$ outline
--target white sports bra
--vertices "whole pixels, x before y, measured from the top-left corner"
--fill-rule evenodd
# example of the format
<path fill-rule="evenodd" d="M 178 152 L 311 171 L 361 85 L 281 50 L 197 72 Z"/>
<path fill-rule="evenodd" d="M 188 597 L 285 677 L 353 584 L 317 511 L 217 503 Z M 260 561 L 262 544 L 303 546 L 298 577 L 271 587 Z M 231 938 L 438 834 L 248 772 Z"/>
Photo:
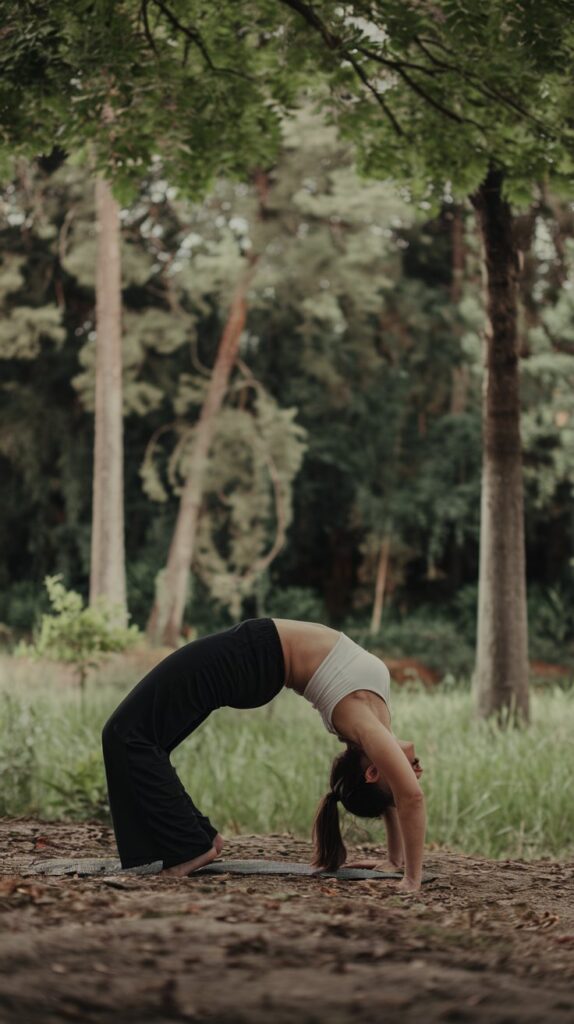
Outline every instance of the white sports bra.
<path fill-rule="evenodd" d="M 377 694 L 385 701 L 390 712 L 390 674 L 388 668 L 380 659 L 366 651 L 342 632 L 338 640 L 312 676 L 302 694 L 319 712 L 328 731 L 338 735 L 332 724 L 332 714 L 335 707 L 343 697 L 358 690 L 367 690 Z"/>

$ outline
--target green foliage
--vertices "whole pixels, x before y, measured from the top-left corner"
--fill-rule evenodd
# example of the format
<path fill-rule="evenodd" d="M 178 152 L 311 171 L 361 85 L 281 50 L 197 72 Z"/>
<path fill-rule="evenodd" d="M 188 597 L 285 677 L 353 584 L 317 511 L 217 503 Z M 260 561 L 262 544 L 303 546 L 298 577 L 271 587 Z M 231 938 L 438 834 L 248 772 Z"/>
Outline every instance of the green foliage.
<path fill-rule="evenodd" d="M 550 178 L 572 180 L 574 145 L 567 121 L 572 95 L 570 71 L 574 41 L 569 7 L 561 0 L 546 0 L 543 17 L 528 3 L 482 0 L 471 7 L 463 0 L 439 0 L 431 7 L 393 2 L 379 8 L 360 0 L 342 6 L 323 0 L 312 5 L 245 0 L 191 8 L 185 0 L 147 4 L 143 23 L 139 0 L 120 0 L 102 16 L 100 5 L 70 5 L 60 0 L 31 11 L 4 0 L 5 21 L 11 26 L 0 59 L 0 105 L 4 126 L 5 161 L 16 153 L 50 152 L 57 127 L 59 145 L 73 151 L 87 146 L 97 166 L 114 179 L 119 194 L 133 194 L 151 161 L 160 153 L 169 182 L 195 197 L 205 192 L 215 173 L 229 177 L 272 163 L 279 140 L 279 112 L 294 107 L 302 87 L 313 88 L 325 114 L 357 147 L 364 170 L 375 176 L 407 182 L 422 204 L 439 203 L 446 186 L 460 196 L 475 192 L 493 159 L 505 168 L 508 197 L 517 203 L 529 202 L 534 182 Z M 237 23 L 250 28 L 237 33 Z"/>
<path fill-rule="evenodd" d="M 136 192 L 147 167 L 161 154 L 170 182 L 195 197 L 205 191 L 216 171 L 229 175 L 243 173 L 247 167 L 269 163 L 278 140 L 277 104 L 271 102 L 265 80 L 276 77 L 261 45 L 257 45 L 257 28 L 262 12 L 246 19 L 254 32 L 237 32 L 237 12 L 233 4 L 217 8 L 205 5 L 191 13 L 185 0 L 172 0 L 169 6 L 152 2 L 146 6 L 144 20 L 138 0 L 125 0 L 112 4 L 70 4 L 60 0 L 31 9 L 6 0 L 2 9 L 10 29 L 0 60 L 0 109 L 3 122 L 4 164 L 16 153 L 31 156 L 50 152 L 57 132 L 58 145 L 71 151 L 85 150 L 89 161 L 114 180 L 117 192 L 124 200 Z"/>
<path fill-rule="evenodd" d="M 61 326 L 61 318 L 60 313 L 55 307 L 51 309 L 36 309 L 19 306 L 6 318 L 0 323 L 0 357 L 4 359 L 33 359 L 39 354 L 41 338 L 48 338 L 60 345 L 65 339 L 65 332 Z"/>
<path fill-rule="evenodd" d="M 254 395 L 248 408 L 226 407 L 219 413 L 205 478 L 203 501 L 208 513 L 200 518 L 197 551 L 193 569 L 206 585 L 212 597 L 229 609 L 233 617 L 240 617 L 242 601 L 253 593 L 259 576 L 266 566 L 277 545 L 282 546 L 292 518 L 292 482 L 300 468 L 305 450 L 305 432 L 295 421 L 296 409 L 281 409 L 260 385 L 256 385 Z M 180 493 L 195 436 L 194 428 L 183 424 L 178 427 L 178 442 L 168 458 L 166 466 L 167 483 L 176 493 Z M 149 496 L 163 502 L 168 498 L 156 461 L 160 450 L 155 442 L 150 447 L 141 470 L 143 483 Z M 235 386 L 238 393 L 255 386 L 248 380 Z"/>
<path fill-rule="evenodd" d="M 45 583 L 52 609 L 51 613 L 42 616 L 39 632 L 32 647 L 22 644 L 19 653 L 25 656 L 32 652 L 36 657 L 46 657 L 74 665 L 83 687 L 88 669 L 97 665 L 107 653 L 124 650 L 139 639 L 139 629 L 135 626 L 125 627 L 118 624 L 117 610 L 104 601 L 100 601 L 93 606 L 85 607 L 81 595 L 64 587 L 60 576 L 46 577 Z"/>
<path fill-rule="evenodd" d="M 288 618 L 305 621 L 323 622 L 325 618 L 325 610 L 324 603 L 319 595 L 310 588 L 292 586 L 279 589 L 268 588 L 264 601 L 266 615 L 277 618 Z"/>
<path fill-rule="evenodd" d="M 93 224 L 83 226 L 87 233 L 87 237 L 82 238 L 77 221 L 74 226 L 74 244 L 70 246 L 62 263 L 65 270 L 77 279 L 82 286 L 94 288 L 95 284 L 97 241 Z M 121 260 L 122 282 L 124 286 L 128 284 L 144 285 L 149 279 L 153 272 L 153 259 L 150 255 L 126 242 L 121 246 Z"/>
<path fill-rule="evenodd" d="M 570 567 L 569 579 L 550 587 L 533 585 L 528 590 L 529 642 L 532 658 L 543 660 L 551 664 L 567 664 L 574 665 L 574 624 L 571 612 L 574 595 L 574 573 Z"/>
<path fill-rule="evenodd" d="M 97 819 L 108 821 L 110 817 L 106 782 L 102 775 L 102 763 L 101 754 L 98 749 L 90 749 L 84 756 L 76 755 L 72 766 L 63 768 L 58 774 L 58 781 L 46 779 L 47 798 L 60 816 L 74 820 Z"/>
<path fill-rule="evenodd" d="M 22 269 L 26 259 L 22 256 L 11 253 L 3 253 L 0 268 L 0 294 L 4 303 L 11 294 L 19 291 L 24 283 L 24 279 Z M 25 216 L 19 212 L 11 216 L 9 203 L 5 201 L 2 205 L 4 214 L 9 220 L 16 221 L 16 224 L 25 220 Z"/>
<path fill-rule="evenodd" d="M 401 514 L 404 536 L 409 538 L 413 546 L 420 549 L 420 532 L 426 537 L 426 558 L 430 570 L 440 563 L 449 544 L 453 543 L 461 551 L 471 542 L 478 542 L 480 493 L 479 481 L 480 445 L 480 425 L 477 407 L 469 413 L 454 415 L 446 414 L 431 424 L 427 436 L 421 441 L 421 459 L 409 482 L 409 490 L 401 507 Z"/>
<path fill-rule="evenodd" d="M 400 657 L 414 659 L 443 675 L 449 675 L 457 679 L 468 677 L 472 672 L 475 654 L 473 630 L 470 635 L 462 635 L 454 615 L 428 607 L 422 607 L 401 618 L 395 614 L 385 615 L 382 630 L 375 636 L 368 635 L 365 630 L 357 629 L 356 623 L 351 622 L 348 631 L 363 645 L 377 651 L 381 657 Z"/>
<path fill-rule="evenodd" d="M 0 695 L 0 729 L 2 736 L 0 747 L 0 815 L 7 815 L 13 812 L 14 808 L 31 808 L 33 799 L 34 777 L 37 770 L 37 753 L 36 744 L 40 724 L 37 711 L 31 703 L 23 702 L 14 694 L 3 691 Z"/>
<path fill-rule="evenodd" d="M 574 295 L 572 291 L 572 278 L 574 274 L 574 245 L 571 240 L 566 245 L 565 278 L 554 303 L 542 305 L 539 323 L 528 332 L 529 353 L 523 364 L 523 392 L 526 400 L 522 420 L 522 434 L 525 453 L 525 478 L 530 500 L 537 508 L 546 507 L 555 499 L 557 491 L 566 487 L 570 494 L 574 493 Z M 549 265 L 542 252 L 540 261 L 544 269 Z"/>
<path fill-rule="evenodd" d="M 291 45 L 301 46 L 310 67 L 320 62 L 324 74 L 317 77 L 317 91 L 327 115 L 336 120 L 343 135 L 356 143 L 366 173 L 407 183 L 422 205 L 439 204 L 446 190 L 460 197 L 474 193 L 492 162 L 505 170 L 507 197 L 518 204 L 529 204 L 535 183 L 550 178 L 571 181 L 574 158 L 574 139 L 567 123 L 572 96 L 571 69 L 574 40 L 569 7 L 560 0 L 550 0 L 540 20 L 533 6 L 501 0 L 483 0 L 471 6 L 464 0 L 440 0 L 432 6 L 394 2 L 377 7 L 361 0 L 339 7 L 325 0 L 310 7 L 285 0 L 284 7 L 291 9 Z"/>
<path fill-rule="evenodd" d="M 85 708 L 80 707 L 76 693 L 50 694 L 43 688 L 31 698 L 0 691 L 0 815 L 37 814 L 49 817 L 66 817 L 77 819 L 98 817 L 109 821 L 106 786 L 103 772 L 99 736 L 103 722 L 98 722 L 99 708 L 95 714 L 92 700 L 84 695 Z"/>
<path fill-rule="evenodd" d="M 249 254 L 259 257 L 249 291 L 247 327 L 241 341 L 242 369 L 228 393 L 204 516 L 206 573 L 226 592 L 224 608 L 211 602 L 208 586 L 196 578 L 185 621 L 200 632 L 228 624 L 235 576 L 271 550 L 277 526 L 267 454 L 276 447 L 288 467 L 288 419 L 306 431 L 304 461 L 284 489 L 294 514 L 281 552 L 253 583 L 241 614 L 263 613 L 283 587 L 308 588 L 321 604 L 313 615 L 340 624 L 351 614 L 361 627 L 369 620 L 381 540 L 388 534 L 392 540 L 382 625 L 400 606 L 404 618 L 422 602 L 459 624 L 453 605 L 456 592 L 476 579 L 479 475 L 482 302 L 476 228 L 468 210 L 462 210 L 466 261 L 460 297 L 453 302 L 452 202 L 433 218 L 386 181 L 363 182 L 353 170 L 351 151 L 307 108 L 288 124 L 274 168 L 259 174 L 257 187 L 220 180 L 204 202 L 185 203 L 155 163 L 133 205 L 121 211 L 125 243 L 152 273 L 124 279 L 125 432 L 128 581 L 132 614 L 143 625 L 153 597 L 153 583 L 170 541 L 187 442 L 191 438 L 233 288 Z M 85 590 L 89 566 L 94 295 L 84 278 L 73 277 L 66 262 L 93 227 L 93 189 L 84 172 L 66 162 L 52 173 L 20 162 L 17 179 L 0 195 L 3 217 L 0 291 L 6 317 L 33 309 L 66 331 L 63 344 L 44 332 L 33 342 L 4 360 L 0 398 L 0 455 L 4 497 L 0 511 L 0 620 L 19 632 L 31 629 L 42 610 L 42 579 L 61 572 L 74 589 Z M 570 518 L 572 464 L 571 421 L 572 270 L 568 247 L 569 207 L 551 195 L 537 219 L 530 269 L 522 367 L 529 577 L 546 588 L 556 586 L 573 551 Z M 256 389 L 243 381 L 251 372 L 277 407 L 275 427 L 256 426 Z M 451 408 L 457 374 L 466 381 L 461 409 Z M 138 472 L 149 444 L 144 490 Z M 257 511 L 254 535 L 250 536 L 252 507 Z"/>
<path fill-rule="evenodd" d="M 11 582 L 10 586 L 4 588 L 0 594 L 0 620 L 8 629 L 7 639 L 11 639 L 13 633 L 18 636 L 29 630 L 32 625 L 38 621 L 45 604 L 45 597 L 34 582 L 30 580 L 20 580 Z"/>
<path fill-rule="evenodd" d="M 54 304 L 47 304 L 37 307 L 18 303 L 14 297 L 20 292 L 25 293 L 26 282 L 23 273 L 26 261 L 24 255 L 8 252 L 3 254 L 0 268 L 0 360 L 9 360 L 13 359 L 32 360 L 37 357 L 43 340 L 50 340 L 59 348 L 65 340 L 66 333 L 62 325 L 61 310 Z M 7 209 L 9 204 L 4 202 L 3 206 Z"/>

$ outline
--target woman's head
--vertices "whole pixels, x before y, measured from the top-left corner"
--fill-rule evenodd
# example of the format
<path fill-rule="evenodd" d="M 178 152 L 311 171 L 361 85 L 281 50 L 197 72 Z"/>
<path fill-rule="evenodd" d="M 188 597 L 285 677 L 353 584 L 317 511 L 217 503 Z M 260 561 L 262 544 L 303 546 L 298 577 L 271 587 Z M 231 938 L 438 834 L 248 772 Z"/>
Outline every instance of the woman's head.
<path fill-rule="evenodd" d="M 333 872 L 346 860 L 346 849 L 341 836 L 337 803 L 340 801 L 347 811 L 359 817 L 370 818 L 380 817 L 394 803 L 391 791 L 383 785 L 376 770 L 358 747 L 348 746 L 346 750 L 333 760 L 330 778 L 330 791 L 322 800 L 317 811 L 313 826 L 314 857 L 313 865 Z"/>

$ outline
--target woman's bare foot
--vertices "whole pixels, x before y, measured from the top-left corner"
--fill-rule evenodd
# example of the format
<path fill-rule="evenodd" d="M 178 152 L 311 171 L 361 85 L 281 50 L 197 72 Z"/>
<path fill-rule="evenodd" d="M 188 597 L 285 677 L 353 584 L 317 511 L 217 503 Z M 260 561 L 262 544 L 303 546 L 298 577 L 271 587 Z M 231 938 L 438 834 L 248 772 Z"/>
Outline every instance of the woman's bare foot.
<path fill-rule="evenodd" d="M 188 861 L 163 870 L 162 874 L 166 876 L 177 877 L 184 877 L 214 860 L 218 856 L 223 844 L 223 840 L 219 837 L 220 841 L 219 850 L 215 844 L 218 837 L 215 837 L 214 844 L 210 850 L 203 854 L 193 859 Z"/>

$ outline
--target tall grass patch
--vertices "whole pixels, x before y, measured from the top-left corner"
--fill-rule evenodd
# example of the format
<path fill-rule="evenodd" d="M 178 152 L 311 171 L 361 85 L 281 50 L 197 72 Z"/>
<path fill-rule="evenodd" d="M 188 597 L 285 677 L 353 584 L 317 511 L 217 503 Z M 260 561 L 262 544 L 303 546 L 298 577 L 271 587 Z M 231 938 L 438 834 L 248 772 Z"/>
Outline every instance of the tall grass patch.
<path fill-rule="evenodd" d="M 414 740 L 424 768 L 423 780 L 428 812 L 427 843 L 494 858 L 563 857 L 574 854 L 574 702 L 571 693 L 557 688 L 532 694 L 532 724 L 529 729 L 500 731 L 490 724 L 473 722 L 469 692 L 463 689 L 437 690 L 432 692 L 397 690 L 393 694 L 393 729 L 399 737 Z M 222 833 L 290 831 L 308 837 L 317 803 L 327 788 L 330 761 L 342 745 L 325 731 L 318 715 L 299 696 L 285 690 L 269 706 L 251 711 L 223 709 L 215 713 L 173 753 L 173 761 L 187 790 Z M 82 699 L 73 686 L 26 684 L 20 676 L 15 687 L 6 675 L 0 683 L 0 814 L 73 819 L 108 818 L 100 735 L 103 723 L 129 687 L 125 683 L 90 686 Z M 344 830 L 350 840 L 384 841 L 384 828 L 344 814 Z"/>

